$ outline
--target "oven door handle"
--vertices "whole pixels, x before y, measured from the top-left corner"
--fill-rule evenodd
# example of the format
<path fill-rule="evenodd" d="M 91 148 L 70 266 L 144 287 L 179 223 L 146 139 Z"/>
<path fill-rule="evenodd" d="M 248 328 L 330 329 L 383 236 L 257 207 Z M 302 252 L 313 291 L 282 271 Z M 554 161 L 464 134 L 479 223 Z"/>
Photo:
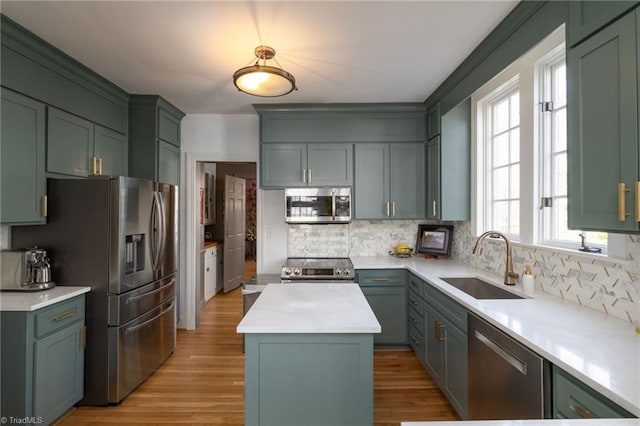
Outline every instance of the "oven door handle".
<path fill-rule="evenodd" d="M 331 209 L 332 221 L 335 221 L 336 219 L 336 199 L 335 190 L 332 190 L 333 193 L 331 197 Z"/>

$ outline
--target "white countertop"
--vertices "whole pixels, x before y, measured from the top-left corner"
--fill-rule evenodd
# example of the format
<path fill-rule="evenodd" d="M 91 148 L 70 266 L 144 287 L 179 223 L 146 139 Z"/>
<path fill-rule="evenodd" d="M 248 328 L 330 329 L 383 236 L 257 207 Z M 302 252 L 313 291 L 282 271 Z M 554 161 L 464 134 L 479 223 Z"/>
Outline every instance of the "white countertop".
<path fill-rule="evenodd" d="M 58 286 L 51 289 L 37 292 L 0 292 L 0 312 L 6 312 L 10 311 L 19 312 L 28 312 L 37 310 L 63 301 L 88 292 L 92 289 L 90 287 Z"/>
<path fill-rule="evenodd" d="M 522 288 L 519 283 L 512 287 L 501 285 L 502 278 L 485 274 L 481 271 L 449 260 L 416 258 L 401 259 L 390 257 L 351 257 L 355 269 L 377 269 L 406 268 L 421 277 L 468 309 L 566 371 L 635 415 L 640 417 L 640 338 L 632 324 L 585 307 L 537 291 L 534 298 L 502 300 L 479 300 L 472 297 L 441 280 L 440 277 L 475 276 L 495 284 L 501 288 L 522 295 Z M 521 423 L 505 423 L 509 425 L 518 425 Z"/>
<path fill-rule="evenodd" d="M 268 285 L 237 327 L 237 333 L 380 333 L 381 327 L 358 285 L 354 284 L 317 284 L 293 283 L 284 285 Z"/>
<path fill-rule="evenodd" d="M 402 422 L 400 426 L 493 426 L 636 426 L 640 425 L 640 419 L 554 419 L 552 420 L 514 420 L 492 421 L 445 421 L 423 422 Z"/>

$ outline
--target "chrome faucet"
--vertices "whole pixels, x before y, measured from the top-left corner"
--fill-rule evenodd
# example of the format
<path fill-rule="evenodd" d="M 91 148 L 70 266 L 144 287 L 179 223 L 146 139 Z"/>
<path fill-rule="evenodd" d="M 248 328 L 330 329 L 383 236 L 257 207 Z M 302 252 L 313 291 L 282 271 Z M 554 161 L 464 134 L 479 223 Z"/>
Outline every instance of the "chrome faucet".
<path fill-rule="evenodd" d="M 514 269 L 512 255 L 512 248 L 511 243 L 507 236 L 500 232 L 496 231 L 487 231 L 478 238 L 472 251 L 472 254 L 480 254 L 482 250 L 481 245 L 483 241 L 486 237 L 490 237 L 495 238 L 501 237 L 505 241 L 506 245 L 506 265 L 504 281 L 504 285 L 515 285 L 516 280 L 519 276 L 519 274 L 514 272 Z"/>

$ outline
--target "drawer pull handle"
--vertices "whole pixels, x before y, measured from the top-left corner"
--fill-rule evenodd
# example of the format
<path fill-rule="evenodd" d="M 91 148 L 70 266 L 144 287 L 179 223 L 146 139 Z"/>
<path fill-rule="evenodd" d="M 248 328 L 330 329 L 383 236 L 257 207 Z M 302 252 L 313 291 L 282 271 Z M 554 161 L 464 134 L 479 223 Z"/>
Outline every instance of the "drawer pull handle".
<path fill-rule="evenodd" d="M 410 299 L 410 300 L 413 305 L 417 305 L 417 301 L 415 299 L 411 298 Z"/>
<path fill-rule="evenodd" d="M 593 418 L 593 414 L 590 411 L 578 406 L 572 406 L 573 410 L 580 416 L 584 418 Z"/>
<path fill-rule="evenodd" d="M 54 318 L 53 321 L 57 322 L 65 320 L 74 316 L 77 315 L 77 311 L 69 311 L 59 316 Z"/>
<path fill-rule="evenodd" d="M 630 214 L 626 212 L 626 195 L 625 193 L 630 191 L 630 189 L 627 189 L 625 183 L 618 183 L 618 219 L 620 222 L 624 222 L 627 216 L 630 216 Z"/>
<path fill-rule="evenodd" d="M 373 281 L 376 282 L 387 282 L 390 280 L 387 278 L 373 278 Z"/>
<path fill-rule="evenodd" d="M 418 342 L 415 338 L 411 337 L 411 340 L 414 345 L 419 346 L 420 346 Z"/>

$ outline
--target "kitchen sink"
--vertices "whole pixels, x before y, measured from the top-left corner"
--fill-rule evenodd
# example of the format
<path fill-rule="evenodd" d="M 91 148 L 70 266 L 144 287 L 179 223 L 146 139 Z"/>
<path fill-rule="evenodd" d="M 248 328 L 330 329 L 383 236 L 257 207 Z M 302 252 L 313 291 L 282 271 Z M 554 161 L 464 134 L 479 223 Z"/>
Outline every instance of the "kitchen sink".
<path fill-rule="evenodd" d="M 480 279 L 473 277 L 459 277 L 455 278 L 439 278 L 462 291 L 477 299 L 523 299 L 523 297 L 519 296 Z"/>

